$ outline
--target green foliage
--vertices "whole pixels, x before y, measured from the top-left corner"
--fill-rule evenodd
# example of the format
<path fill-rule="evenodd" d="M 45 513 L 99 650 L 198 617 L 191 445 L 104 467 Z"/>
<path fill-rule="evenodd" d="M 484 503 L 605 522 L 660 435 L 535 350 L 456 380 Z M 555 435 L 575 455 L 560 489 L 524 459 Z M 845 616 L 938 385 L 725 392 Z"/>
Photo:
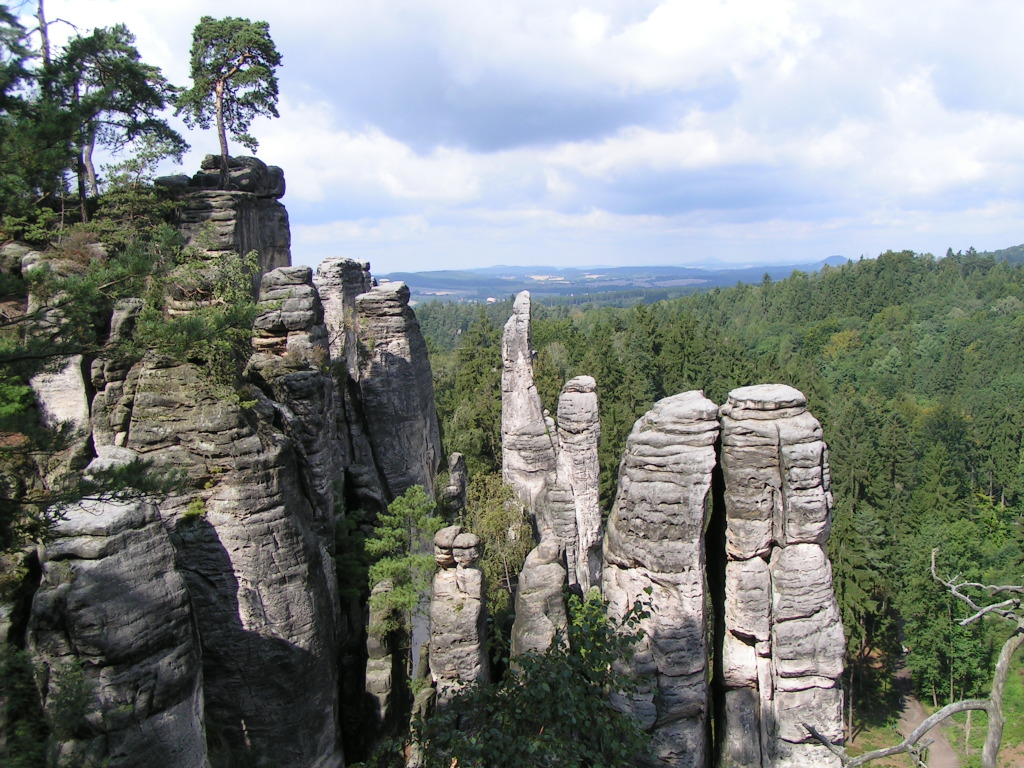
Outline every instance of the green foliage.
<path fill-rule="evenodd" d="M 444 525 L 443 520 L 434 514 L 434 505 L 421 486 L 413 486 L 390 504 L 387 510 L 379 515 L 377 525 L 365 542 L 365 550 L 373 562 L 369 570 L 370 589 L 387 581 L 388 589 L 371 593 L 370 607 L 381 618 L 371 630 L 383 634 L 409 626 L 412 613 L 417 609 L 429 587 L 435 566 L 432 545 L 433 535 Z"/>
<path fill-rule="evenodd" d="M 25 651 L 17 649 L 5 642 L 0 642 L 0 763 L 11 768 L 42 768 L 46 765 L 44 748 L 47 729 L 34 679 L 34 670 L 30 655 Z"/>
<path fill-rule="evenodd" d="M 76 659 L 49 669 L 49 675 L 46 714 L 51 733 L 57 740 L 67 740 L 74 737 L 76 733 L 82 726 L 90 705 L 91 687 L 85 679 L 83 664 Z"/>
<path fill-rule="evenodd" d="M 212 120 L 216 123 L 222 158 L 222 175 L 226 174 L 228 153 L 226 136 L 228 132 L 242 145 L 254 151 L 259 142 L 247 132 L 253 119 L 260 115 L 277 117 L 278 84 L 275 72 L 282 60 L 269 34 L 269 25 L 265 22 L 233 17 L 218 19 L 204 15 L 194 29 L 191 53 L 191 75 L 194 86 L 178 95 L 176 114 L 181 114 L 187 125 L 209 128 Z"/>
<path fill-rule="evenodd" d="M 518 577 L 526 557 L 534 545 L 533 532 L 525 513 L 512 488 L 504 484 L 498 474 L 471 475 L 467 492 L 467 505 L 460 521 L 466 528 L 480 537 L 483 544 L 483 553 L 477 564 L 484 574 L 488 612 L 498 625 L 502 625 L 504 617 L 510 616 Z"/>
<path fill-rule="evenodd" d="M 77 155 L 76 171 L 83 222 L 87 218 L 85 204 L 88 184 L 93 195 L 98 195 L 99 189 L 91 158 L 94 147 L 99 143 L 118 152 L 140 136 L 149 136 L 166 149 L 166 155 L 180 158 L 189 145 L 159 115 L 177 90 L 166 81 L 157 67 L 143 63 L 134 43 L 135 39 L 126 26 L 120 24 L 113 27 L 95 29 L 88 35 L 77 35 L 70 40 L 55 63 L 57 93 L 75 125 L 72 141 Z"/>
<path fill-rule="evenodd" d="M 533 302 L 535 373 L 545 406 L 553 411 L 560 384 L 572 375 L 589 374 L 597 379 L 602 430 L 600 450 L 602 503 L 609 509 L 616 489 L 617 471 L 629 429 L 654 400 L 690 389 L 702 389 L 714 402 L 724 402 L 731 388 L 761 382 L 786 382 L 804 391 L 829 443 L 835 505 L 831 545 L 837 594 L 848 640 L 847 685 L 853 691 L 854 721 L 871 706 L 891 700 L 893 676 L 904 643 L 911 650 L 907 660 L 922 696 L 940 701 L 978 689 L 988 678 L 995 631 L 987 626 L 966 630 L 949 628 L 963 615 L 929 576 L 928 552 L 941 545 L 944 568 L 990 582 L 1019 583 L 1024 567 L 1024 395 L 1024 267 L 969 251 L 941 258 L 892 251 L 812 275 L 797 273 L 784 280 L 710 291 L 641 308 L 576 305 L 553 306 Z M 500 327 L 509 307 L 417 306 L 430 345 L 446 448 L 458 446 L 469 462 L 496 468 L 501 459 L 463 437 L 469 390 L 454 387 L 458 355 L 476 361 L 498 353 Z M 478 365 L 472 377 L 482 387 L 498 388 L 501 362 Z M 480 434 L 499 429 L 500 413 L 472 408 Z M 470 345 L 469 325 L 481 317 L 481 330 Z"/>
<path fill-rule="evenodd" d="M 252 293 L 252 276 L 258 268 L 257 253 L 252 251 L 244 257 L 231 252 L 212 255 L 191 244 L 176 254 L 173 265 L 165 274 L 154 276 L 146 293 L 144 306 L 136 322 L 135 332 L 121 343 L 119 354 L 128 359 L 137 359 L 148 353 L 175 362 L 193 362 L 203 366 L 212 382 L 224 397 L 237 401 L 236 389 L 242 366 L 251 353 L 252 324 L 258 311 Z"/>
<path fill-rule="evenodd" d="M 570 623 L 566 636 L 558 636 L 545 654 L 529 652 L 516 657 L 514 668 L 497 684 L 471 686 L 458 694 L 446 707 L 422 724 L 421 734 L 426 768 L 510 768 L 556 766 L 563 768 L 617 768 L 634 764 L 647 745 L 647 738 L 632 715 L 621 712 L 612 705 L 610 695 L 629 696 L 637 681 L 621 671 L 618 661 L 632 653 L 632 647 L 643 637 L 639 622 L 645 614 L 639 602 L 618 625 L 608 621 L 606 604 L 594 589 L 583 599 L 573 595 L 569 597 Z"/>
<path fill-rule="evenodd" d="M 340 596 L 346 600 L 357 600 L 363 598 L 368 590 L 370 560 L 366 552 L 366 537 L 354 516 L 349 516 L 343 512 L 336 512 L 334 533 L 335 551 L 334 557 Z"/>

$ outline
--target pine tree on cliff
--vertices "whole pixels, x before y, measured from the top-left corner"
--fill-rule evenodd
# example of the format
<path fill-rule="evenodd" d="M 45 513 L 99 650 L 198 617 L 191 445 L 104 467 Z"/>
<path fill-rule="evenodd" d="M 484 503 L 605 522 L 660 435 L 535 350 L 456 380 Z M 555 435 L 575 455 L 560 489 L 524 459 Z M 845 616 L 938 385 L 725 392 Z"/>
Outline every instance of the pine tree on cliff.
<path fill-rule="evenodd" d="M 178 96 L 176 113 L 181 115 L 189 127 L 209 128 L 212 120 L 216 123 L 221 155 L 221 188 L 227 188 L 228 160 L 227 131 L 237 141 L 254 152 L 258 145 L 257 140 L 247 132 L 253 119 L 260 115 L 277 117 L 278 84 L 275 72 L 282 60 L 270 36 L 268 22 L 229 17 L 218 20 L 204 15 L 194 30 L 191 51 L 191 75 L 194 85 Z"/>

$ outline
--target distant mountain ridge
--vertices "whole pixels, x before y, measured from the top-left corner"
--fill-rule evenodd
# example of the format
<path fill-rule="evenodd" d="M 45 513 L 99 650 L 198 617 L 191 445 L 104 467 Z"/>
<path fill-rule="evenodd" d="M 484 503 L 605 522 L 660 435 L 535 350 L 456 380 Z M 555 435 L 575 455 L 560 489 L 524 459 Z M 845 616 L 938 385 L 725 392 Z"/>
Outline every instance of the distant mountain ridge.
<path fill-rule="evenodd" d="M 671 295 L 680 295 L 698 290 L 732 286 L 737 283 L 758 283 L 767 275 L 773 280 L 785 279 L 795 271 L 816 272 L 827 266 L 832 267 L 844 264 L 849 260 L 841 255 L 831 257 L 811 264 L 781 265 L 766 265 L 712 269 L 699 267 L 660 266 L 591 267 L 497 266 L 464 270 L 441 270 L 418 272 L 397 272 L 381 275 L 383 279 L 407 282 L 415 301 L 467 301 L 474 302 L 504 299 L 523 290 L 529 290 L 537 298 L 560 297 L 630 291 L 664 291 Z"/>

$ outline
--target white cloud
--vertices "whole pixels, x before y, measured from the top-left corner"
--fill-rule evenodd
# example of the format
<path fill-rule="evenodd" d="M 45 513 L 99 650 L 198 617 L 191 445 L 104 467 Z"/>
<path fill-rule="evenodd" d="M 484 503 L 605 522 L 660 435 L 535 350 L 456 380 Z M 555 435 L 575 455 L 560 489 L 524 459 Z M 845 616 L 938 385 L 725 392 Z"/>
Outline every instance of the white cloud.
<path fill-rule="evenodd" d="M 286 169 L 297 253 L 344 243 L 385 259 L 472 259 L 477 263 L 536 258 L 538 252 L 567 260 L 676 259 L 713 257 L 746 261 L 807 248 L 811 257 L 897 247 L 944 251 L 945 246 L 1003 247 L 1017 242 L 1024 185 L 1024 71 L 1019 65 L 1019 30 L 1024 27 L 1024 5 L 1014 0 L 913 0 L 894 4 L 887 0 L 497 0 L 482 4 L 451 0 L 294 0 L 222 0 L 214 7 L 196 0 L 47 0 L 47 13 L 86 26 L 124 22 L 135 33 L 146 60 L 161 66 L 172 81 L 186 82 L 191 29 L 204 12 L 268 20 L 283 57 L 281 119 L 256 123 L 261 158 Z M 192 166 L 214 138 L 193 134 Z"/>

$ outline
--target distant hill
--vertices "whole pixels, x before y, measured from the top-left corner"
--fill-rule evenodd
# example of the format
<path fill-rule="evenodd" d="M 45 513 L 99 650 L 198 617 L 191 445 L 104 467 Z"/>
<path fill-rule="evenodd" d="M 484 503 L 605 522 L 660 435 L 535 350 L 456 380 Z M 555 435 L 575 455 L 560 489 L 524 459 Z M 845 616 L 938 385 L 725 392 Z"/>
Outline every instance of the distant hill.
<path fill-rule="evenodd" d="M 978 255 L 990 256 L 994 257 L 997 261 L 1006 261 L 1012 264 L 1017 264 L 1024 263 L 1024 245 L 1019 245 L 990 252 L 986 252 Z"/>
<path fill-rule="evenodd" d="M 538 266 L 496 266 L 466 270 L 442 270 L 418 272 L 397 272 L 381 275 L 383 279 L 407 282 L 415 301 L 454 301 L 483 302 L 489 300 L 502 300 L 523 290 L 529 290 L 537 298 L 566 299 L 583 295 L 622 293 L 636 296 L 649 293 L 658 294 L 657 298 L 670 298 L 701 290 L 731 286 L 737 283 L 758 283 L 767 275 L 773 280 L 784 279 L 795 271 L 816 272 L 827 266 L 846 264 L 847 258 L 840 256 L 832 256 L 812 264 L 788 265 L 766 265 L 738 268 L 709 269 L 696 267 L 652 266 L 561 268 Z"/>

